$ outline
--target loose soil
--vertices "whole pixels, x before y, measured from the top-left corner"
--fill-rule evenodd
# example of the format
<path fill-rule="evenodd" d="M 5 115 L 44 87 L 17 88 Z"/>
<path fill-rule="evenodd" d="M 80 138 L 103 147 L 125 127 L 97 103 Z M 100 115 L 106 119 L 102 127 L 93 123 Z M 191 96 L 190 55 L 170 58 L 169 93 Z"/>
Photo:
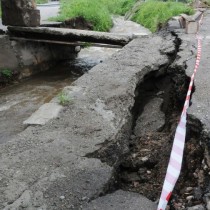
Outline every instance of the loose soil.
<path fill-rule="evenodd" d="M 61 27 L 66 28 L 78 29 L 85 30 L 93 30 L 93 24 L 87 21 L 87 19 L 86 21 L 84 17 L 74 17 L 76 18 L 72 18 L 64 21 L 61 25 Z"/>

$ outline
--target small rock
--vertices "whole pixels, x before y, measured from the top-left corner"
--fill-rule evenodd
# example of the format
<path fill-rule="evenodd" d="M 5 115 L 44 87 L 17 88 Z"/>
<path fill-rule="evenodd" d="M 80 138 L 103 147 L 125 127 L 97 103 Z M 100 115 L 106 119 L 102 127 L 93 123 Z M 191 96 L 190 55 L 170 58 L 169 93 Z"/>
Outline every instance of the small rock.
<path fill-rule="evenodd" d="M 204 199 L 206 203 L 206 206 L 207 210 L 210 210 L 210 193 L 206 193 L 208 194 L 205 194 L 205 199 Z"/>
<path fill-rule="evenodd" d="M 164 94 L 164 91 L 160 91 L 155 95 L 159 96 Z"/>
<path fill-rule="evenodd" d="M 151 170 L 150 172 L 148 169 L 147 174 L 151 174 Z"/>
<path fill-rule="evenodd" d="M 205 208 L 201 205 L 195 205 L 197 206 L 189 207 L 188 206 L 187 210 L 205 210 Z"/>
<path fill-rule="evenodd" d="M 135 139 L 137 137 L 134 135 L 132 135 L 130 136 L 131 140 Z"/>
<path fill-rule="evenodd" d="M 196 200 L 200 200 L 202 197 L 202 191 L 200 187 L 196 187 L 194 190 L 194 197 Z"/>
<path fill-rule="evenodd" d="M 143 157 L 140 159 L 144 162 L 148 161 L 150 159 L 146 156 L 144 157 Z"/>
<path fill-rule="evenodd" d="M 186 199 L 187 200 L 189 201 L 193 199 L 195 197 L 191 195 L 192 196 L 187 196 Z"/>
<path fill-rule="evenodd" d="M 87 200 L 87 199 L 86 195 L 84 198 L 83 196 L 81 200 L 83 201 Z"/>
<path fill-rule="evenodd" d="M 189 192 L 193 190 L 193 187 L 187 187 L 186 190 L 186 192 Z"/>
<path fill-rule="evenodd" d="M 132 158 L 136 158 L 137 156 L 137 154 L 135 152 L 133 155 L 132 153 Z"/>
<path fill-rule="evenodd" d="M 65 196 L 60 196 L 60 199 L 63 200 L 65 199 Z"/>

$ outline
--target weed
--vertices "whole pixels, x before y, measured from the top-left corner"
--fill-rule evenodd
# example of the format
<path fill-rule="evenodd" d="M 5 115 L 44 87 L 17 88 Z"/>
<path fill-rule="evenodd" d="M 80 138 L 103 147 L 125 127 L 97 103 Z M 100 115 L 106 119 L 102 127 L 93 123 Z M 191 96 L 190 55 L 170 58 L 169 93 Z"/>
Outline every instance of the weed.
<path fill-rule="evenodd" d="M 92 46 L 92 43 L 86 42 L 85 42 L 83 46 L 83 48 L 87 48 Z"/>
<path fill-rule="evenodd" d="M 2 70 L 1 71 L 1 75 L 6 78 L 8 78 L 8 79 L 12 77 L 12 71 L 9 69 L 4 69 Z"/>
<path fill-rule="evenodd" d="M 64 92 L 62 91 L 58 96 L 59 104 L 63 105 L 64 106 L 68 105 L 71 101 L 70 97 Z"/>

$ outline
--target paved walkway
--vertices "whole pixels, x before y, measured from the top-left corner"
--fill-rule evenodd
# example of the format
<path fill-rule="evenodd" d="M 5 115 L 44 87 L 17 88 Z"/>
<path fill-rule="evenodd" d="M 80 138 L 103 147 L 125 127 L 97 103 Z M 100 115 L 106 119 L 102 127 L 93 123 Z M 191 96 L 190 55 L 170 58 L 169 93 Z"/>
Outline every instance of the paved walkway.
<path fill-rule="evenodd" d="M 47 21 L 50 17 L 54 17 L 58 15 L 60 6 L 61 5 L 57 2 L 54 2 L 46 4 L 41 4 L 37 6 L 38 7 L 36 8 L 40 10 L 41 20 L 42 21 Z"/>
<path fill-rule="evenodd" d="M 202 44 L 202 53 L 201 57 L 200 66 L 197 73 L 195 81 L 195 91 L 193 94 L 192 101 L 192 105 L 189 113 L 191 114 L 201 121 L 206 131 L 210 132 L 210 26 L 210 10 L 208 10 L 205 14 L 202 26 L 200 28 L 199 34 L 203 37 Z M 194 64 L 193 60 L 192 60 L 188 62 L 188 67 L 187 71 L 189 75 L 192 73 Z M 197 46 L 197 43 L 194 45 Z"/>

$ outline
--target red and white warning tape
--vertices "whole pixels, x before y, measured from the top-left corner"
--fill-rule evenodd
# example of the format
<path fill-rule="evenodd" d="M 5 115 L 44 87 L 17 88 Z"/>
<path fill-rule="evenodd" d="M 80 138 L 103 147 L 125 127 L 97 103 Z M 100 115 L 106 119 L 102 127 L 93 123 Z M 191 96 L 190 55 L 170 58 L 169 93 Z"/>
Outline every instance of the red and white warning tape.
<path fill-rule="evenodd" d="M 172 194 L 172 192 L 179 177 L 181 170 L 184 148 L 185 144 L 186 130 L 186 124 L 187 110 L 189 107 L 190 99 L 194 81 L 195 75 L 198 69 L 200 63 L 202 46 L 201 44 L 201 40 L 202 38 L 197 33 L 196 37 L 198 46 L 197 51 L 197 56 L 194 71 L 192 75 L 185 102 L 181 117 L 177 128 L 176 131 L 171 153 L 166 175 L 164 183 L 162 190 L 161 196 L 159 201 L 158 210 L 165 210 L 165 209 L 170 198 Z M 203 16 L 199 22 L 199 26 L 201 23 Z"/>

